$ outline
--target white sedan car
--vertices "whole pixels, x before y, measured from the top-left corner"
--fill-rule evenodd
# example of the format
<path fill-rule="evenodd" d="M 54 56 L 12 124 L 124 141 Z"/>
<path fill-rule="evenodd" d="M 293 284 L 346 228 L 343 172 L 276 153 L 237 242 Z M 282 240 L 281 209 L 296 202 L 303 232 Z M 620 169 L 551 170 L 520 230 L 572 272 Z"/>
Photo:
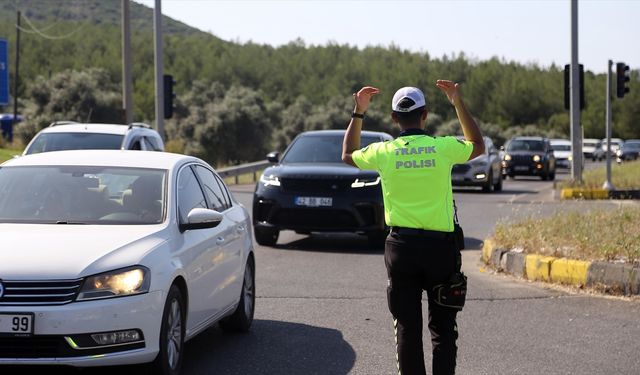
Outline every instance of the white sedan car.
<path fill-rule="evenodd" d="M 151 363 L 154 374 L 179 374 L 184 352 L 184 343 L 216 322 L 227 331 L 247 331 L 252 323 L 255 299 L 255 267 L 249 214 L 230 193 L 221 179 L 208 164 L 194 157 L 160 152 L 105 150 L 45 152 L 11 160 L 0 166 L 0 339 L 0 364 L 63 364 L 81 367 Z"/>

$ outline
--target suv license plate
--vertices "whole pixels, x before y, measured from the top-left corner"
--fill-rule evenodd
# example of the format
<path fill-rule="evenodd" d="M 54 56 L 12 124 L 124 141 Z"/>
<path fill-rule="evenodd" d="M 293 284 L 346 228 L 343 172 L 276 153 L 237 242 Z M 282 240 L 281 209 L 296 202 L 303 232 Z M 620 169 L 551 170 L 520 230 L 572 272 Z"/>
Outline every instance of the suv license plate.
<path fill-rule="evenodd" d="M 332 206 L 332 197 L 295 197 L 295 205 L 301 206 L 316 207 L 328 207 Z"/>
<path fill-rule="evenodd" d="M 0 313 L 0 335 L 6 334 L 23 335 L 29 335 L 33 334 L 33 326 L 34 318 L 33 314 L 27 313 Z"/>
<path fill-rule="evenodd" d="M 528 171 L 529 169 L 529 167 L 527 166 L 515 166 L 515 170 L 518 171 Z"/>

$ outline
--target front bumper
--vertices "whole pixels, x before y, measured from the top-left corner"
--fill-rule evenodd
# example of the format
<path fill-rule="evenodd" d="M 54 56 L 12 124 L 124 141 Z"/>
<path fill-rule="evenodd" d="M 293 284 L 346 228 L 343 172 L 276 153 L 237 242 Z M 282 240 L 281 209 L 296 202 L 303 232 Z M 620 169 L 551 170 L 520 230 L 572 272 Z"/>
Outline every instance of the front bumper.
<path fill-rule="evenodd" d="M 149 362 L 155 358 L 158 352 L 159 335 L 164 304 L 164 293 L 157 291 L 140 295 L 91 301 L 73 302 L 65 305 L 51 306 L 0 306 L 0 313 L 7 312 L 34 313 L 34 334 L 26 337 L 0 336 L 0 365 L 36 364 L 41 365 L 68 365 L 82 367 L 113 365 L 124 365 Z M 136 329 L 142 333 L 141 340 L 135 342 L 109 346 L 101 346 L 91 340 L 89 334 L 128 330 Z"/>
<path fill-rule="evenodd" d="M 516 163 L 504 161 L 502 163 L 502 175 L 525 175 L 538 176 L 546 173 L 544 163 L 540 162 L 522 163 Z"/>
<path fill-rule="evenodd" d="M 489 178 L 489 172 L 485 168 L 479 167 L 475 167 L 465 164 L 461 164 L 459 165 L 455 165 L 452 170 L 451 180 L 453 186 L 482 186 L 486 185 Z"/>
<path fill-rule="evenodd" d="M 253 214 L 254 226 L 274 228 L 281 230 L 293 230 L 301 232 L 359 232 L 363 233 L 381 231 L 385 229 L 383 204 L 380 187 L 372 187 L 354 188 L 350 190 L 341 192 L 286 192 L 277 187 L 269 187 L 260 189 L 254 194 L 253 207 Z M 324 197 L 331 198 L 331 206 L 311 207 L 296 205 L 296 198 L 301 196 Z"/>

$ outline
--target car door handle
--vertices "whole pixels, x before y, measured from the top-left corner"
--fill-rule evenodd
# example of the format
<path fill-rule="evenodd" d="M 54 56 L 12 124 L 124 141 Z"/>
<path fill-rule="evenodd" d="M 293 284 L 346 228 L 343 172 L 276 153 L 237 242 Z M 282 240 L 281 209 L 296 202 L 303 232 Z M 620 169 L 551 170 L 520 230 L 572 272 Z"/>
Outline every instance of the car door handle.
<path fill-rule="evenodd" d="M 223 245 L 225 243 L 225 239 L 222 237 L 218 237 L 216 240 L 216 244 L 219 245 Z"/>

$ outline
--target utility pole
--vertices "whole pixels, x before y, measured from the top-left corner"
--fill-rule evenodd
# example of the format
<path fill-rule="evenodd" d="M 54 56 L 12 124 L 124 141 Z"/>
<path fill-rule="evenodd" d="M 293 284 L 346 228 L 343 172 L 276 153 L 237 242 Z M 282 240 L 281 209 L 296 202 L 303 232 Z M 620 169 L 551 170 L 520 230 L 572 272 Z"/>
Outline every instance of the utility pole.
<path fill-rule="evenodd" d="M 570 106 L 571 137 L 572 143 L 572 180 L 575 182 L 582 182 L 582 139 L 580 111 L 580 86 L 578 56 L 578 0 L 571 0 L 571 51 L 570 84 L 571 95 Z"/>
<path fill-rule="evenodd" d="M 611 125 L 612 114 L 611 105 L 611 94 L 612 90 L 611 77 L 612 60 L 608 60 L 608 65 L 606 79 L 606 137 L 607 141 L 606 158 L 606 180 L 603 185 L 603 189 L 611 191 L 616 189 L 615 188 L 612 183 L 611 166 L 611 136 L 612 132 Z"/>
<path fill-rule="evenodd" d="M 155 54 L 155 81 L 156 95 L 155 106 L 156 128 L 163 140 L 165 139 L 164 132 L 164 103 L 163 90 L 164 92 L 163 83 L 163 60 L 162 37 L 162 23 L 161 0 L 155 0 L 154 19 L 154 32 Z"/>
<path fill-rule="evenodd" d="M 124 120 L 125 124 L 131 124 L 133 121 L 133 108 L 132 85 L 131 62 L 130 31 L 130 13 L 129 0 L 121 0 L 122 10 L 122 62 L 123 66 L 122 75 L 122 87 Z"/>
<path fill-rule="evenodd" d="M 20 30 L 21 12 L 17 11 L 16 36 L 16 48 L 15 65 L 14 88 L 14 93 L 13 97 L 14 101 L 13 121 L 12 128 L 18 121 L 18 94 L 19 72 L 19 67 L 20 45 Z"/>

